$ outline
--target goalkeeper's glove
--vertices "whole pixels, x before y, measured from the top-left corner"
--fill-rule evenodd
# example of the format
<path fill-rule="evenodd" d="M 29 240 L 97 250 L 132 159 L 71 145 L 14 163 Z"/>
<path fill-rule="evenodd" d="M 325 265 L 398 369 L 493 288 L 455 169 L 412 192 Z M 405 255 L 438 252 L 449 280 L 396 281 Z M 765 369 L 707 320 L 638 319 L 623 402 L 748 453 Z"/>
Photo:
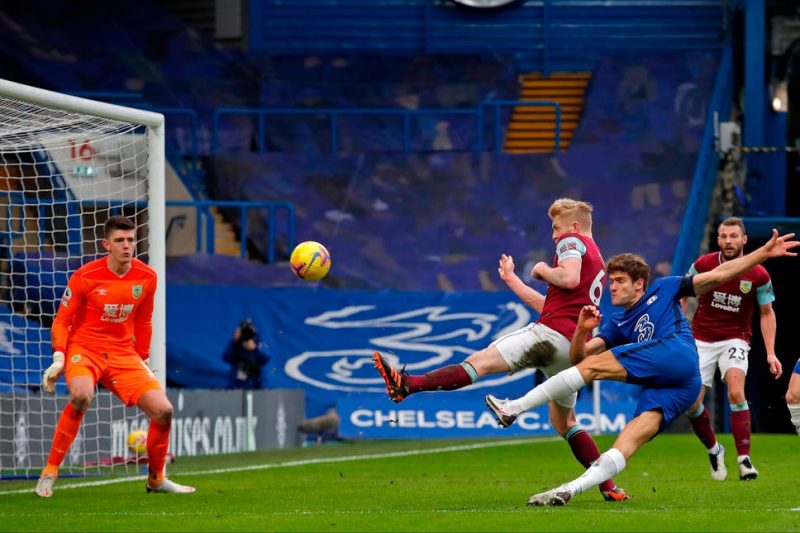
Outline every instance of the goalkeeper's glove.
<path fill-rule="evenodd" d="M 64 364 L 65 358 L 64 353 L 60 351 L 53 352 L 53 361 L 52 363 L 43 374 L 42 379 L 42 388 L 48 393 L 54 393 L 56 383 L 62 374 L 64 369 Z"/>

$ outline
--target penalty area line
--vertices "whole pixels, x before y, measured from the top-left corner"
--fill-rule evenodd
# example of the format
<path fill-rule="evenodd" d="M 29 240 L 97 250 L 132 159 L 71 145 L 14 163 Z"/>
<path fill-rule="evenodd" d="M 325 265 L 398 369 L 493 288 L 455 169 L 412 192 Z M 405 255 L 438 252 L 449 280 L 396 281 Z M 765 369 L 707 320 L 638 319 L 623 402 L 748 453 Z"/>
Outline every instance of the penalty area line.
<path fill-rule="evenodd" d="M 449 446 L 439 448 L 435 448 L 335 457 L 296 460 L 279 463 L 268 463 L 252 465 L 195 471 L 180 472 L 179 477 L 196 476 L 209 476 L 239 472 L 303 466 L 310 465 L 378 459 L 382 459 L 455 452 L 538 443 L 560 441 L 562 437 L 548 437 L 550 438 L 519 439 Z M 56 490 L 76 489 L 88 487 L 95 487 L 146 480 L 147 476 L 140 475 L 102 480 L 57 485 Z M 0 491 L 0 496 L 5 495 L 33 493 L 33 487 L 6 491 Z"/>

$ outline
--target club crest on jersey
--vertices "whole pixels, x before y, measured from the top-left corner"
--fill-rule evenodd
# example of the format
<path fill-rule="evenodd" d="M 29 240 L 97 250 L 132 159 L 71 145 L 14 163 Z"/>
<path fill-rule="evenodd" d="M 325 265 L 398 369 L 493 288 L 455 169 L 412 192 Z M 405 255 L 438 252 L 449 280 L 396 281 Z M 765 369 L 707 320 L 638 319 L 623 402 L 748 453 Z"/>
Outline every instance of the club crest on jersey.
<path fill-rule="evenodd" d="M 142 294 L 143 290 L 141 285 L 136 285 L 132 287 L 132 295 L 134 299 L 138 299 Z"/>
<path fill-rule="evenodd" d="M 749 293 L 751 291 L 752 287 L 752 281 L 745 280 L 741 280 L 743 281 L 740 281 L 740 291 L 745 294 Z"/>

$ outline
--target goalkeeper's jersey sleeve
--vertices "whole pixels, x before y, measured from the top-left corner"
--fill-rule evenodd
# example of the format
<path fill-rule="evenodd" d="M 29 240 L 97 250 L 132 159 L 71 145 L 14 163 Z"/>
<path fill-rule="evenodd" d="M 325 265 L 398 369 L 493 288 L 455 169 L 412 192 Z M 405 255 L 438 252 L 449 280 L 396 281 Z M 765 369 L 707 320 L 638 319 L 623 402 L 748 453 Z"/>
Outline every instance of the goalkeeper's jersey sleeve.
<path fill-rule="evenodd" d="M 133 259 L 130 270 L 121 278 L 107 267 L 107 256 L 86 264 L 73 274 L 63 295 L 52 327 L 51 334 L 53 350 L 66 352 L 69 344 L 76 343 L 89 349 L 101 352 L 135 352 L 143 359 L 149 358 L 149 349 L 152 332 L 152 317 L 157 278 L 155 271 L 140 260 Z"/>

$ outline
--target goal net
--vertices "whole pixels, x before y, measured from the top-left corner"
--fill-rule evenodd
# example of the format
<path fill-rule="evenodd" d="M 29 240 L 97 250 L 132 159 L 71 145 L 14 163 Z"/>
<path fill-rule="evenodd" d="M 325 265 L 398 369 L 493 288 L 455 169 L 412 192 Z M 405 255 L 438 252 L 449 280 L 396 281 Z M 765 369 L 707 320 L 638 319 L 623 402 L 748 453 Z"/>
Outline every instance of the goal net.
<path fill-rule="evenodd" d="M 0 478 L 35 477 L 45 464 L 56 424 L 68 398 L 63 377 L 54 396 L 40 390 L 41 375 L 51 362 L 50 327 L 69 276 L 84 263 L 105 253 L 101 245 L 103 225 L 108 216 L 120 214 L 131 218 L 137 225 L 137 256 L 157 269 L 160 287 L 156 296 L 151 361 L 155 374 L 165 381 L 164 214 L 164 146 L 163 115 L 74 97 L 0 80 L 0 280 Z M 60 476 L 96 474 L 116 464 L 136 473 L 138 460 L 127 450 L 127 434 L 147 424 L 147 418 L 135 408 L 129 409 L 100 386 L 75 442 L 66 456 Z"/>

